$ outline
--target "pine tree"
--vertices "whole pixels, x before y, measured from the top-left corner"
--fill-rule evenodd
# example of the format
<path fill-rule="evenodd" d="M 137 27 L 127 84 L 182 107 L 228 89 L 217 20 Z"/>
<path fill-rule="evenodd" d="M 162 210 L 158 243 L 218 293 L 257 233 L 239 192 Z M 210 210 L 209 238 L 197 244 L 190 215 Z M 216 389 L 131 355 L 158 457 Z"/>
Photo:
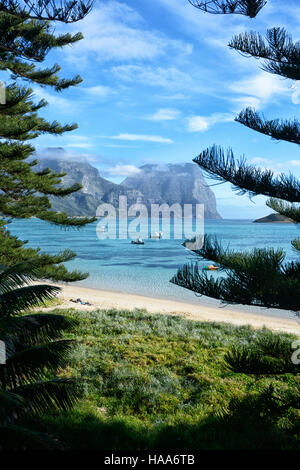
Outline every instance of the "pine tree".
<path fill-rule="evenodd" d="M 237 252 L 223 246 L 215 237 L 205 235 L 202 248 L 194 251 L 196 255 L 220 264 L 221 271 L 227 275 L 215 278 L 200 271 L 198 263 L 187 264 L 181 268 L 171 281 L 196 293 L 218 299 L 225 303 L 243 304 L 290 310 L 298 314 L 300 309 L 300 261 L 285 262 L 285 253 L 280 249 L 257 249 L 247 252 Z M 263 170 L 247 163 L 244 158 L 236 159 L 231 148 L 226 151 L 219 147 L 214 146 L 204 150 L 193 160 L 210 176 L 221 182 L 230 182 L 239 194 L 247 194 L 251 197 L 257 195 L 269 196 L 267 205 L 278 213 L 289 217 L 298 223 L 300 222 L 300 181 L 292 175 L 282 174 L 276 177 L 271 170 Z M 297 81 L 300 77 L 300 44 L 293 42 L 292 38 L 284 28 L 273 28 L 268 30 L 265 38 L 254 32 L 239 34 L 230 41 L 229 47 L 247 56 L 262 60 L 262 67 L 266 72 Z M 269 120 L 252 108 L 247 108 L 237 116 L 236 121 L 251 129 L 277 140 L 300 144 L 300 124 L 299 120 L 275 119 Z M 291 241 L 296 255 L 300 250 L 300 240 Z M 214 2 L 202 3 L 229 5 L 233 2 Z M 241 4 L 253 3 L 259 4 L 263 2 L 236 2 Z"/>
<path fill-rule="evenodd" d="M 179 269 L 171 281 L 198 294 L 218 299 L 225 303 L 252 305 L 290 310 L 299 315 L 300 305 L 300 261 L 285 262 L 285 253 L 280 249 L 256 249 L 246 252 L 239 252 L 223 247 L 216 237 L 204 236 L 203 248 L 193 250 L 196 256 L 219 263 L 221 270 L 226 275 L 215 278 L 201 271 L 197 262 L 188 264 Z M 224 366 L 230 372 L 247 374 L 261 380 L 259 392 L 255 394 L 247 393 L 245 397 L 232 399 L 227 409 L 220 412 L 220 416 L 224 421 L 237 418 L 238 426 L 245 421 L 248 426 L 267 423 L 277 426 L 282 416 L 288 411 L 295 424 L 290 433 L 297 433 L 299 426 L 300 393 L 298 376 L 300 367 L 292 361 L 292 342 L 290 337 L 284 338 L 271 335 L 266 329 L 257 334 L 252 343 L 247 345 L 239 343 L 228 349 L 224 357 Z M 238 194 L 247 194 L 251 197 L 259 194 L 269 197 L 267 205 L 280 214 L 290 217 L 296 223 L 300 223 L 300 181 L 292 175 L 275 176 L 271 170 L 263 170 L 247 163 L 244 158 L 236 159 L 231 148 L 226 151 L 219 147 L 215 146 L 204 150 L 193 160 L 211 177 L 221 182 L 230 182 Z M 273 28 L 268 30 L 265 38 L 254 32 L 240 34 L 231 40 L 229 47 L 247 56 L 263 60 L 262 67 L 267 72 L 295 80 L 300 79 L 300 43 L 294 43 L 291 37 L 284 28 Z M 235 121 L 274 139 L 299 144 L 300 124 L 298 120 L 275 119 L 269 120 L 252 108 L 246 108 L 237 117 Z M 243 8 L 250 5 L 261 9 L 266 2 L 254 1 L 214 1 L 189 3 L 199 3 L 198 8 L 213 13 L 243 13 L 252 18 L 255 11 L 247 11 Z M 280 387 L 274 378 L 285 373 L 286 386 Z M 291 242 L 296 255 L 300 253 L 300 238 Z M 234 3 L 236 11 L 230 11 Z"/>
<path fill-rule="evenodd" d="M 35 101 L 32 89 L 27 84 L 36 83 L 42 86 L 48 86 L 59 92 L 72 86 L 78 85 L 82 80 L 79 75 L 69 79 L 59 78 L 60 67 L 57 63 L 50 67 L 39 67 L 51 50 L 75 43 L 83 38 L 80 33 L 55 35 L 53 21 L 74 22 L 82 18 L 90 11 L 93 1 L 74 1 L 58 2 L 46 0 L 37 2 L 29 0 L 19 1 L 2 0 L 0 4 L 0 71 L 6 72 L 11 80 L 5 91 L 5 102 L 0 104 L 0 212 L 2 219 L 0 226 L 0 263 L 11 266 L 17 261 L 33 258 L 40 263 L 39 277 L 54 280 L 74 281 L 84 279 L 88 274 L 75 271 L 70 272 L 60 264 L 73 258 L 75 254 L 68 250 L 55 256 L 51 256 L 25 247 L 25 243 L 13 237 L 3 228 L 11 219 L 35 217 L 65 227 L 80 227 L 95 220 L 88 218 L 69 217 L 63 213 L 57 213 L 51 209 L 49 195 L 63 197 L 81 189 L 79 183 L 67 188 L 61 186 L 63 173 L 58 174 L 49 169 L 35 171 L 37 160 L 32 158 L 35 149 L 30 141 L 43 134 L 61 135 L 76 128 L 76 124 L 61 125 L 58 121 L 49 122 L 39 116 L 38 112 L 48 104 L 45 100 Z"/>
<path fill-rule="evenodd" d="M 33 427 L 39 417 L 49 410 L 68 410 L 78 397 L 77 383 L 71 378 L 57 378 L 57 369 L 65 366 L 69 350 L 73 347 L 69 341 L 60 340 L 62 333 L 70 329 L 73 323 L 65 317 L 51 314 L 25 313 L 30 309 L 51 298 L 60 290 L 56 287 L 47 285 L 32 285 L 32 281 L 38 278 L 69 281 L 81 279 L 87 275 L 77 272 L 70 272 L 61 264 L 75 256 L 69 249 L 55 256 L 41 253 L 37 250 L 23 247 L 26 243 L 10 235 L 5 226 L 11 219 L 36 217 L 57 225 L 80 227 L 94 219 L 72 217 L 52 211 L 48 196 L 63 197 L 80 189 L 80 184 L 65 188 L 60 185 L 63 174 L 57 174 L 49 169 L 34 171 L 37 161 L 32 159 L 35 148 L 28 142 L 44 133 L 59 135 L 77 128 L 75 124 L 63 126 L 57 122 L 49 122 L 38 116 L 38 111 L 47 104 L 43 99 L 35 104 L 32 90 L 28 87 L 19 85 L 18 77 L 24 81 L 51 87 L 58 91 L 80 83 L 80 76 L 70 80 L 60 79 L 58 73 L 60 68 L 57 64 L 50 68 L 37 68 L 36 63 L 42 62 L 51 49 L 73 43 L 82 38 L 80 34 L 54 36 L 50 20 L 70 22 L 79 20 L 89 11 L 91 2 L 74 1 L 60 2 L 60 8 L 56 8 L 57 3 L 51 0 L 15 2 L 3 0 L 0 4 L 0 70 L 9 73 L 12 81 L 6 88 L 5 98 L 0 105 L 0 215 L 0 264 L 12 267 L 6 268 L 0 267 L 0 338 L 2 351 L 5 344 L 5 361 L 0 364 L 0 398 L 1 404 L 0 449 L 58 448 L 58 441 Z"/>

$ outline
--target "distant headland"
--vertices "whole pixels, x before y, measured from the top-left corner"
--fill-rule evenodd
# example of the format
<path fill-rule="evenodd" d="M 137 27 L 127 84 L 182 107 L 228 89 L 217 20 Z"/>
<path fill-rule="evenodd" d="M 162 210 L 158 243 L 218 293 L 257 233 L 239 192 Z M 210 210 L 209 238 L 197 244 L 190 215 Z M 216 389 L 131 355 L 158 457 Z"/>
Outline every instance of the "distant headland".
<path fill-rule="evenodd" d="M 287 217 L 280 214 L 274 213 L 270 214 L 270 215 L 254 220 L 254 223 L 293 223 L 293 220 Z"/>

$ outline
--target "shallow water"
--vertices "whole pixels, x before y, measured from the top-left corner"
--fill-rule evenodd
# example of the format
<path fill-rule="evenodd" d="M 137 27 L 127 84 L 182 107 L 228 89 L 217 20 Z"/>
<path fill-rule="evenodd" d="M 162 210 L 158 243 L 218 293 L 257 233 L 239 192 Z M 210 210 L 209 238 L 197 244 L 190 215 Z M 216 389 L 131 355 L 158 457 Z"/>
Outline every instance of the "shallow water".
<path fill-rule="evenodd" d="M 88 225 L 79 230 L 71 229 L 65 230 L 36 219 L 17 220 L 9 224 L 9 231 L 24 240 L 29 240 L 28 246 L 39 247 L 44 251 L 55 253 L 67 248 L 77 252 L 77 258 L 65 265 L 72 269 L 90 272 L 89 278 L 79 283 L 81 286 L 118 291 L 211 305 L 220 304 L 214 300 L 203 297 L 199 298 L 193 293 L 172 284 L 169 281 L 179 267 L 185 263 L 196 259 L 191 253 L 182 246 L 183 240 L 149 239 L 141 246 L 132 245 L 129 240 L 110 239 L 99 240 L 96 233 L 97 223 Z M 287 260 L 295 259 L 296 255 L 290 244 L 291 240 L 300 236 L 300 226 L 292 224 L 257 224 L 247 220 L 210 220 L 205 222 L 205 233 L 217 235 L 224 245 L 240 250 L 247 250 L 256 247 L 276 247 L 286 250 Z M 280 311 L 263 309 L 264 314 L 283 315 Z M 251 308 L 251 312 L 260 312 L 263 310 Z M 200 260 L 200 266 L 208 263 Z M 233 307 L 228 308 L 240 310 L 239 306 Z M 249 311 L 249 307 L 243 307 L 244 311 Z"/>

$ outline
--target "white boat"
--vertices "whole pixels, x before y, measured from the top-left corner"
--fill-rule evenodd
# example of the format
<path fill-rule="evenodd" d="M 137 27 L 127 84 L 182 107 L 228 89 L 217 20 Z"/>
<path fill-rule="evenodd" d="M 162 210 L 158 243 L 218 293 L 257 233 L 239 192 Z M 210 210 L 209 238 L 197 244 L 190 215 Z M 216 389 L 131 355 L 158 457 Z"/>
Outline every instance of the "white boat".
<path fill-rule="evenodd" d="M 150 238 L 153 239 L 161 239 L 163 234 L 162 232 L 155 232 L 155 233 L 154 235 L 150 235 Z"/>

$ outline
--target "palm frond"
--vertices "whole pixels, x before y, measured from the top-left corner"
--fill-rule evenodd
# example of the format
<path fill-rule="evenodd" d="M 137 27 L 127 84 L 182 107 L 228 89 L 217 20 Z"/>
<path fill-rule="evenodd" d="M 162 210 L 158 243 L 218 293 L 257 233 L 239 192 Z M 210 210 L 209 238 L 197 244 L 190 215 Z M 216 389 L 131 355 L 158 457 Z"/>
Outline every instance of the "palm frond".
<path fill-rule="evenodd" d="M 61 315 L 53 314 L 45 314 L 30 314 L 18 317 L 0 319 L 0 338 L 4 341 L 9 337 L 10 342 L 14 344 L 35 345 L 48 341 L 59 338 L 63 332 L 71 330 L 77 322 L 74 320 Z"/>
<path fill-rule="evenodd" d="M 22 413 L 26 404 L 26 400 L 20 396 L 15 393 L 8 391 L 0 390 L 0 409 L 1 423 L 5 423 L 5 422 L 14 420 L 14 416 L 18 415 L 20 412 Z"/>
<path fill-rule="evenodd" d="M 21 385 L 27 384 L 31 381 L 39 380 L 45 377 L 46 371 L 49 373 L 50 371 L 55 372 L 58 367 L 63 367 L 65 364 L 73 342 L 68 340 L 61 340 L 48 343 L 38 346 L 30 347 L 24 350 L 18 351 L 12 356 L 7 358 L 6 362 L 0 369 L 0 387 L 9 390 L 13 389 Z"/>
<path fill-rule="evenodd" d="M 36 262 L 33 260 L 27 260 L 20 263 L 14 265 L 10 267 L 2 266 L 0 268 L 0 294 L 12 291 L 12 290 L 30 282 L 36 279 L 35 275 L 35 271 L 37 268 Z"/>
<path fill-rule="evenodd" d="M 53 299 L 54 297 L 60 290 L 57 286 L 43 285 L 39 284 L 16 288 L 10 291 L 3 293 L 0 297 L 0 315 L 16 315 L 20 313 L 25 310 L 36 307 L 40 303 L 42 303 L 47 300 Z"/>
<path fill-rule="evenodd" d="M 15 424 L 8 424 L 6 425 L 0 424 L 0 451 L 25 450 L 63 450 L 63 445 L 59 440 L 46 433 L 35 431 L 24 426 Z"/>
<path fill-rule="evenodd" d="M 24 398 L 30 406 L 30 407 L 34 414 L 40 415 L 50 410 L 67 410 L 71 408 L 79 397 L 79 393 L 80 393 L 78 381 L 72 378 L 64 378 L 60 379 L 54 379 L 47 381 L 31 383 L 31 384 L 17 388 L 13 391 Z"/>

